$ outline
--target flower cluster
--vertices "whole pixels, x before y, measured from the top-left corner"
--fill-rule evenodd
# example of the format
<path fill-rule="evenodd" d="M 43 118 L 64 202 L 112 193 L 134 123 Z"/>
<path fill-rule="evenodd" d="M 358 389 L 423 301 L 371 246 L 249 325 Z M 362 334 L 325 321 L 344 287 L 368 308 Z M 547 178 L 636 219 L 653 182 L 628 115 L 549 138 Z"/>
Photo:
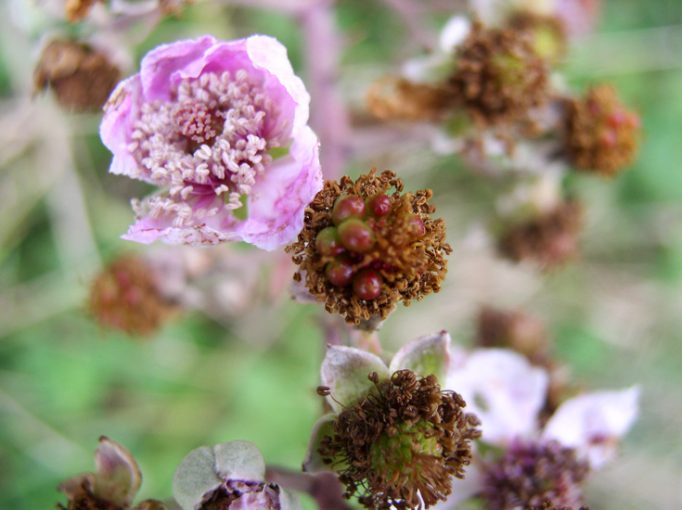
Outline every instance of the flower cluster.
<path fill-rule="evenodd" d="M 354 181 L 346 176 L 338 182 L 328 181 L 323 188 L 314 198 L 306 210 L 304 227 L 296 242 L 287 247 L 299 269 L 294 278 L 302 282 L 314 297 L 325 302 L 326 311 L 341 313 L 349 322 L 358 323 L 376 318 L 385 319 L 400 301 L 407 304 L 414 299 L 421 299 L 427 294 L 438 291 L 447 267 L 445 256 L 452 250 L 445 240 L 445 227 L 442 220 L 430 218 L 435 210 L 429 202 L 433 192 L 426 190 L 403 194 L 403 182 L 388 170 L 380 174 L 373 170 Z"/>
<path fill-rule="evenodd" d="M 511 175 L 517 182 L 516 187 L 525 188 L 529 179 L 543 178 L 554 186 L 557 198 L 552 209 L 539 208 L 521 223 L 503 213 L 499 213 L 498 245 L 500 254 L 513 261 L 530 260 L 545 268 L 554 267 L 574 258 L 579 251 L 578 235 L 582 227 L 582 208 L 574 198 L 565 196 L 561 180 L 572 168 L 581 172 L 612 176 L 631 165 L 636 157 L 640 131 L 638 116 L 621 103 L 613 87 L 601 84 L 589 90 L 584 98 L 577 97 L 567 90 L 556 68 L 566 51 L 570 36 L 583 30 L 595 15 L 588 3 L 570 6 L 561 0 L 542 2 L 516 0 L 484 1 L 472 0 L 472 7 L 478 18 L 473 22 L 462 16 L 453 17 L 442 30 L 438 52 L 406 63 L 400 76 L 383 78 L 371 86 L 367 95 L 367 108 L 379 119 L 430 123 L 438 126 L 438 134 L 432 139 L 435 152 L 458 154 L 471 167 L 485 174 L 500 177 Z"/>

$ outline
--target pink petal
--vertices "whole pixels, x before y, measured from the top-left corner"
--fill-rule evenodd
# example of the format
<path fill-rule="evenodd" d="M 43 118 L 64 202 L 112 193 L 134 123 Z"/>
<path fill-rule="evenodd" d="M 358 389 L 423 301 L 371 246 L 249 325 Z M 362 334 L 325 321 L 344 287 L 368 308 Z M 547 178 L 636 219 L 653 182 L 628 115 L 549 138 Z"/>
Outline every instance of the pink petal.
<path fill-rule="evenodd" d="M 291 146 L 289 155 L 275 161 L 255 185 L 249 198 L 248 207 L 248 218 L 234 229 L 235 236 L 262 249 L 273 250 L 293 241 L 302 229 L 305 208 L 322 188 L 323 181 L 319 158 L 318 139 L 310 128 L 304 127 Z"/>
<path fill-rule="evenodd" d="M 158 99 L 170 101 L 170 91 L 173 78 L 177 79 L 178 73 L 186 67 L 198 61 L 207 50 L 218 42 L 211 36 L 206 35 L 194 40 L 182 40 L 158 46 L 143 58 L 141 64 L 140 76 L 144 98 L 147 101 Z"/>
<path fill-rule="evenodd" d="M 113 153 L 113 159 L 109 171 L 113 173 L 150 181 L 149 177 L 144 175 L 129 150 L 130 136 L 139 111 L 139 106 L 141 99 L 141 84 L 139 75 L 134 75 L 120 83 L 112 93 L 104 109 L 104 115 L 100 127 L 100 136 L 104 144 Z"/>

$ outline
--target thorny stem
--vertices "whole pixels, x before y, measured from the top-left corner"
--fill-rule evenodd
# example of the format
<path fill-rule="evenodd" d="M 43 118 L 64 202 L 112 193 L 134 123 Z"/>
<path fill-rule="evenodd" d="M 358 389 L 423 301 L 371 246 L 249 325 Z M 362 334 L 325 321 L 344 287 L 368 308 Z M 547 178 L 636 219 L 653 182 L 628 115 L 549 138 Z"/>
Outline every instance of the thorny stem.
<path fill-rule="evenodd" d="M 352 510 L 352 507 L 343 499 L 343 489 L 336 475 L 330 472 L 325 472 L 317 474 L 311 474 L 299 472 L 280 467 L 268 466 L 266 472 L 266 479 L 288 489 L 309 494 L 315 501 L 320 510 Z"/>
<path fill-rule="evenodd" d="M 326 179 L 338 179 L 342 174 L 349 151 L 348 143 L 350 132 L 348 114 L 337 86 L 338 80 L 337 76 L 342 42 L 334 17 L 333 0 L 319 0 L 301 13 L 299 18 L 304 38 L 304 47 L 308 77 L 308 86 L 312 99 L 311 110 L 311 124 L 319 136 L 321 147 L 321 165 Z"/>

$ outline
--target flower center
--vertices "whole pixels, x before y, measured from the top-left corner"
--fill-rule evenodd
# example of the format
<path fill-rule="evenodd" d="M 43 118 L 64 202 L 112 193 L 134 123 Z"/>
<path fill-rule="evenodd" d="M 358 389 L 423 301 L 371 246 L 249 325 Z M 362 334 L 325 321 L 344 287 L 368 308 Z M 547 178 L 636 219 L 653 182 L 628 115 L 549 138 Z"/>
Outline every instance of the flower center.
<path fill-rule="evenodd" d="M 203 144 L 210 145 L 220 133 L 222 135 L 225 115 L 215 109 L 211 109 L 204 103 L 194 100 L 186 100 L 176 106 L 172 115 L 175 123 L 180 134 L 188 140 L 188 152 L 192 153 Z"/>

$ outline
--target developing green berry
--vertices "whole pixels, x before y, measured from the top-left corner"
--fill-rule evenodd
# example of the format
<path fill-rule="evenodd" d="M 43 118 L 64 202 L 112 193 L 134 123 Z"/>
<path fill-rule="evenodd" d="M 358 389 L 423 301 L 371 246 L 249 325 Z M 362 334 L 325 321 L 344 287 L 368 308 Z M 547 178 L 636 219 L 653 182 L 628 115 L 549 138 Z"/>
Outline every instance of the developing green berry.
<path fill-rule="evenodd" d="M 331 226 L 323 229 L 317 235 L 315 242 L 316 249 L 319 254 L 326 256 L 334 256 L 338 255 L 344 251 L 344 249 L 341 243 L 338 233 L 337 228 Z"/>

